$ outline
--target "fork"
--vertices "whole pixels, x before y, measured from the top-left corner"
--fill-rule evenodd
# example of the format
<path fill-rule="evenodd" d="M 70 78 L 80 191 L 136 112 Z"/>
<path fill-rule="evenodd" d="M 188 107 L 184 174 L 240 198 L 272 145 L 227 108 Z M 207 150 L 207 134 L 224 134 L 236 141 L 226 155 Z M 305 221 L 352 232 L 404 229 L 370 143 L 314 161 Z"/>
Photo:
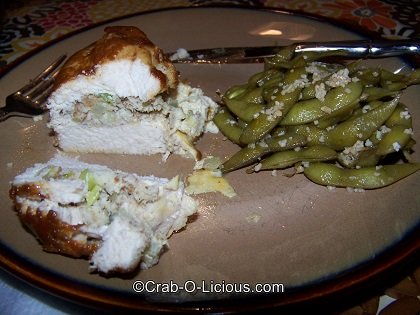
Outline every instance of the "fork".
<path fill-rule="evenodd" d="M 42 114 L 46 111 L 44 104 L 52 91 L 54 81 L 59 71 L 61 63 L 66 59 L 66 55 L 62 55 L 28 83 L 17 91 L 11 94 L 6 97 L 6 105 L 0 108 L 0 122 L 4 121 L 10 117 L 14 116 L 27 117 L 33 117 Z"/>

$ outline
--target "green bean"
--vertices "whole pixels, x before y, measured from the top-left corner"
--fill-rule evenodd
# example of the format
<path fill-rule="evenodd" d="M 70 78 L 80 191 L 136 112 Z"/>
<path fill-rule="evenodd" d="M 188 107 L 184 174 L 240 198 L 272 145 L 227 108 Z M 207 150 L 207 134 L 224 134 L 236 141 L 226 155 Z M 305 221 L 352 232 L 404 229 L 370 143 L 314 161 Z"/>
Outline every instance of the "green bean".
<path fill-rule="evenodd" d="M 273 69 L 269 69 L 258 73 L 250 77 L 248 81 L 248 86 L 257 87 L 259 87 L 265 84 L 270 81 L 279 77 L 283 77 L 284 75 L 283 73 L 277 70 Z"/>
<path fill-rule="evenodd" d="M 386 89 L 390 91 L 396 91 L 394 92 L 400 91 L 408 87 L 408 86 L 406 83 L 402 82 L 385 82 L 380 85 L 385 89 Z"/>
<path fill-rule="evenodd" d="M 304 173 L 307 178 L 316 183 L 321 185 L 339 187 L 346 187 L 364 189 L 374 189 L 384 187 L 392 184 L 420 170 L 420 163 L 409 163 L 368 167 L 357 169 L 344 169 L 332 164 L 318 162 L 320 163 L 311 163 L 308 167 L 304 168 Z"/>
<path fill-rule="evenodd" d="M 262 96 L 263 89 L 261 87 L 253 88 L 250 87 L 245 94 L 244 94 L 239 98 L 241 101 L 245 101 L 247 103 L 257 104 L 261 104 L 265 101 L 264 100 Z"/>
<path fill-rule="evenodd" d="M 287 129 L 288 133 L 293 133 L 304 136 L 307 140 L 309 146 L 316 145 L 329 145 L 328 133 L 327 130 L 319 128 L 316 126 L 312 124 L 306 124 L 308 125 L 304 125 L 288 126 Z"/>
<path fill-rule="evenodd" d="M 406 76 L 399 74 L 394 73 L 385 69 L 380 69 L 380 73 L 381 81 L 393 81 L 393 82 L 397 81 L 402 82 L 407 80 Z"/>
<path fill-rule="evenodd" d="M 243 128 L 241 128 L 235 118 L 226 110 L 222 111 L 220 111 L 215 115 L 213 120 L 216 125 L 222 133 L 224 135 L 231 141 L 237 144 L 239 144 L 239 138 L 242 133 Z"/>
<path fill-rule="evenodd" d="M 411 138 L 411 134 L 410 129 L 408 129 L 404 126 L 398 125 L 392 127 L 390 131 L 383 136 L 382 140 L 378 143 L 377 154 L 380 155 L 385 155 L 389 154 L 393 152 L 397 152 L 402 149 L 407 145 Z"/>
<path fill-rule="evenodd" d="M 298 99 L 302 87 L 295 87 L 292 91 L 288 92 L 283 91 L 272 97 L 272 99 L 266 108 L 259 113 L 255 115 L 254 119 L 250 122 L 244 130 L 240 138 L 240 142 L 244 144 L 254 143 L 258 141 L 275 127 L 282 118 L 282 117 L 295 103 Z M 299 68 L 288 71 L 284 79 L 284 85 L 294 84 L 298 79 L 302 79 L 302 76 L 306 76 L 306 72 L 305 68 Z"/>
<path fill-rule="evenodd" d="M 224 101 L 226 106 L 227 106 L 230 111 L 242 120 L 246 122 L 250 122 L 254 117 L 255 115 L 263 110 L 264 106 L 261 104 L 252 103 L 248 103 L 242 100 L 232 99 L 225 99 Z"/>
<path fill-rule="evenodd" d="M 380 160 L 381 156 L 377 154 L 377 150 L 376 147 L 364 147 L 363 149 L 357 152 L 348 153 L 340 152 L 338 155 L 338 160 L 340 164 L 347 168 L 375 166 L 378 162 Z"/>
<path fill-rule="evenodd" d="M 270 152 L 269 148 L 258 144 L 251 146 L 246 146 L 242 148 L 238 151 L 226 161 L 222 165 L 221 169 L 223 173 L 227 173 L 249 165 L 253 163 L 259 159 L 263 156 Z"/>
<path fill-rule="evenodd" d="M 295 50 L 295 46 L 293 45 L 288 45 L 290 46 L 281 47 L 274 57 L 269 59 L 272 61 L 275 62 L 283 62 L 291 60 L 292 56 L 293 57 Z"/>
<path fill-rule="evenodd" d="M 356 60 L 351 62 L 346 66 L 349 71 L 350 76 L 352 77 L 356 76 L 358 71 L 360 70 L 360 67 L 362 60 L 360 59 Z"/>
<path fill-rule="evenodd" d="M 336 149 L 342 149 L 353 145 L 358 140 L 366 140 L 389 118 L 396 107 L 400 98 L 396 96 L 392 101 L 386 102 L 381 106 L 358 116 L 352 117 L 345 121 L 339 124 L 333 129 L 328 132 L 329 143 Z"/>
<path fill-rule="evenodd" d="M 419 84 L 420 82 L 420 68 L 418 69 L 414 69 L 416 70 L 411 71 L 407 77 L 407 81 L 408 85 L 412 85 Z"/>
<path fill-rule="evenodd" d="M 275 100 L 271 101 L 268 106 L 259 113 L 254 118 L 247 126 L 244 130 L 240 138 L 240 142 L 243 144 L 255 143 L 254 142 L 258 141 L 272 130 L 279 122 L 282 118 L 283 112 L 287 112 L 294 103 L 298 100 L 300 91 L 296 90 L 288 94 L 283 95 L 281 94 L 277 96 Z"/>
<path fill-rule="evenodd" d="M 302 146 L 307 143 L 306 137 L 300 135 L 292 134 L 294 135 L 287 134 L 276 136 L 272 137 L 264 142 L 260 142 L 256 144 L 246 146 L 237 152 L 224 163 L 221 170 L 225 173 L 250 165 L 258 160 L 265 155 L 271 152 L 276 152 L 284 150 L 288 150 L 293 148 Z"/>
<path fill-rule="evenodd" d="M 319 145 L 315 145 L 298 151 L 294 150 L 283 151 L 275 153 L 266 158 L 254 167 L 255 171 L 263 170 L 276 169 L 281 169 L 286 168 L 292 166 L 296 163 L 302 161 L 312 162 L 313 161 L 324 161 L 333 160 L 337 158 L 337 153 L 332 149 L 326 146 Z"/>
<path fill-rule="evenodd" d="M 420 83 L 420 68 L 403 75 L 379 68 L 362 68 L 360 60 L 347 64 L 321 62 L 320 59 L 331 56 L 342 56 L 344 52 L 306 53 L 294 53 L 295 45 L 280 49 L 276 56 L 265 61 L 264 70 L 251 76 L 246 84 L 234 86 L 225 93 L 223 100 L 228 109 L 215 115 L 214 121 L 224 135 L 242 148 L 227 160 L 221 168 L 224 173 L 255 164 L 253 170 L 280 169 L 306 162 L 310 165 L 304 168 L 305 175 L 312 180 L 325 185 L 371 189 L 386 186 L 418 170 L 419 164 L 409 163 L 379 167 L 374 167 L 388 155 L 400 150 L 407 161 L 411 161 L 409 155 L 415 142 L 412 136 L 412 118 L 404 105 L 399 103 L 401 91 L 411 85 Z M 342 86 L 335 87 L 331 82 L 340 83 L 334 78 L 341 75 L 340 69 L 351 79 Z M 344 168 L 328 163 L 319 163 L 323 161 L 337 160 Z"/>
<path fill-rule="evenodd" d="M 353 111 L 352 115 L 355 116 L 359 116 L 362 114 L 374 109 L 382 106 L 384 102 L 380 100 L 375 100 L 371 101 L 362 107 L 357 108 Z"/>
<path fill-rule="evenodd" d="M 360 97 L 362 90 L 362 85 L 358 82 L 351 82 L 344 87 L 340 86 L 329 91 L 325 97 L 325 101 L 323 101 L 316 99 L 301 101 L 295 104 L 281 121 L 281 125 L 295 125 L 309 123 L 332 114 L 337 111 L 352 105 Z"/>
<path fill-rule="evenodd" d="M 233 99 L 238 98 L 246 93 L 248 88 L 248 84 L 245 84 L 241 85 L 236 85 L 227 90 L 223 97 L 226 99 Z"/>
<path fill-rule="evenodd" d="M 283 135 L 275 136 L 267 140 L 266 142 L 271 152 L 275 152 L 293 149 L 294 148 L 303 146 L 307 144 L 307 138 L 301 135 L 295 134 L 286 133 Z"/>
<path fill-rule="evenodd" d="M 355 74 L 356 77 L 359 78 L 364 86 L 374 86 L 379 84 L 380 82 L 380 69 L 378 68 L 368 68 L 366 69 L 359 69 Z"/>
<path fill-rule="evenodd" d="M 412 118 L 406 107 L 403 104 L 399 103 L 396 108 L 388 119 L 386 120 L 385 125 L 390 128 L 397 125 L 405 126 L 407 128 L 412 128 Z"/>
<path fill-rule="evenodd" d="M 331 50 L 333 51 L 317 52 L 306 52 L 297 54 L 290 60 L 279 60 L 275 57 L 272 59 L 266 59 L 266 68 L 269 69 L 273 68 L 276 69 L 290 69 L 295 68 L 302 67 L 306 65 L 311 62 L 325 58 L 330 57 L 341 57 L 346 55 L 346 52 L 341 50 Z"/>
<path fill-rule="evenodd" d="M 299 67 L 302 67 L 306 65 L 306 61 L 304 60 L 303 56 L 299 56 L 297 57 L 296 57 L 291 60 L 286 61 L 268 60 L 267 61 L 265 66 L 269 69 L 291 69 Z"/>
<path fill-rule="evenodd" d="M 377 100 L 387 97 L 394 97 L 399 93 L 396 91 L 392 91 L 388 89 L 379 87 L 365 87 L 363 91 L 364 96 L 366 96 L 366 101 L 370 101 Z"/>
<path fill-rule="evenodd" d="M 326 117 L 324 117 L 318 120 L 317 128 L 326 128 L 334 125 L 349 118 L 352 114 L 354 110 L 360 108 L 360 106 L 359 99 L 354 102 L 330 114 Z"/>

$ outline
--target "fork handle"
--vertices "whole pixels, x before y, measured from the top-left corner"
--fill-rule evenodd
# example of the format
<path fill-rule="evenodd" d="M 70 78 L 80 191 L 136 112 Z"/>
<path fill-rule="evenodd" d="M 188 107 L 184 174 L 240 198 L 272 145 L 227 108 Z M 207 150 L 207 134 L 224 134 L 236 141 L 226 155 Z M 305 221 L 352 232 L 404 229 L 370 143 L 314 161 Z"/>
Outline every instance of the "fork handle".
<path fill-rule="evenodd" d="M 8 111 L 6 106 L 2 108 L 0 108 L 0 122 L 2 122 L 13 116 L 22 117 L 33 118 L 34 116 L 35 115 L 39 115 L 43 113 L 39 111 L 33 111 L 32 109 L 32 113 L 19 112 L 15 111 Z"/>
<path fill-rule="evenodd" d="M 1 108 L 0 109 L 0 122 L 4 121 L 10 117 L 10 113 L 6 111 Z"/>

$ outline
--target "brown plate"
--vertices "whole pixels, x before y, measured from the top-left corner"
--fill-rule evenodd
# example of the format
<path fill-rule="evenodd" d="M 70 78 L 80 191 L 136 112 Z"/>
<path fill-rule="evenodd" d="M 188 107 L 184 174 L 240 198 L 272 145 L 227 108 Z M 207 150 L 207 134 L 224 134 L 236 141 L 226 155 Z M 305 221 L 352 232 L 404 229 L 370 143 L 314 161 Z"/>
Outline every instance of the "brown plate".
<path fill-rule="evenodd" d="M 197 217 L 182 232 L 171 236 L 169 250 L 163 254 L 158 265 L 128 278 L 107 278 L 88 273 L 88 262 L 43 252 L 36 239 L 21 226 L 8 197 L 9 183 L 13 177 L 34 163 L 47 161 L 56 151 L 45 120 L 36 122 L 30 119 L 13 118 L 0 124 L 1 156 L 0 199 L 3 205 L 0 214 L 0 263 L 6 269 L 35 285 L 73 301 L 108 309 L 115 308 L 158 310 L 207 310 L 218 311 L 288 305 L 331 296 L 381 276 L 387 271 L 415 255 L 420 247 L 418 239 L 420 215 L 420 173 L 415 174 L 389 187 L 361 193 L 350 193 L 344 189 L 328 190 L 311 182 L 301 175 L 290 178 L 279 175 L 275 177 L 268 172 L 248 175 L 242 170 L 226 175 L 239 196 L 229 199 L 214 193 L 198 196 L 200 205 Z M 317 41 L 353 39 L 362 38 L 355 33 L 317 19 L 276 11 L 220 8 L 196 8 L 156 11 L 114 21 L 111 25 L 134 25 L 144 30 L 155 43 L 166 51 L 209 47 L 284 44 L 294 41 Z M 39 52 L 4 75 L 1 81 L 0 99 L 17 89 L 53 59 L 63 53 L 71 54 L 100 37 L 105 26 L 101 25 L 65 39 Z M 146 157 L 118 155 L 87 154 L 79 156 L 83 161 L 105 164 L 111 167 L 140 174 L 170 177 L 179 174 L 185 176 L 191 172 L 194 162 L 174 155 L 164 164 L 159 156 Z M 262 69 L 262 65 L 177 65 L 181 75 L 216 99 L 218 90 L 223 92 L 231 85 L 245 82 L 249 76 Z M 238 149 L 219 134 L 205 136 L 197 145 L 204 155 L 215 155 L 225 158 Z M 419 130 L 419 90 L 412 87 L 405 91 L 402 101 L 408 106 L 414 118 L 414 130 Z M 141 281 L 156 290 L 156 283 L 174 284 L 187 287 L 175 293 L 133 292 L 133 284 Z M 393 71 L 407 67 L 399 58 L 368 61 Z M 251 292 L 232 294 L 232 290 L 246 291 L 258 284 L 274 285 L 275 294 L 258 294 Z M 205 282 L 206 289 L 189 293 L 193 285 L 200 286 Z M 278 30 L 277 35 L 266 35 L 268 30 Z M 418 151 L 413 158 L 420 160 Z"/>

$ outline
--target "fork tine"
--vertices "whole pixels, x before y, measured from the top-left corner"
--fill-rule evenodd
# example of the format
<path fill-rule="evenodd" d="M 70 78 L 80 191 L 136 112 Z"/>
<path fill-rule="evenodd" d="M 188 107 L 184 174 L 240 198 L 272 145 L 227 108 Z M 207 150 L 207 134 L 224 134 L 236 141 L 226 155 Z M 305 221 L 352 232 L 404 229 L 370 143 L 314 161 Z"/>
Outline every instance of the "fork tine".
<path fill-rule="evenodd" d="M 34 88 L 29 94 L 25 95 L 22 94 L 22 96 L 29 100 L 33 100 L 37 99 L 40 95 L 44 94 L 47 89 L 49 90 L 49 87 L 53 85 L 55 78 L 58 74 L 59 73 L 59 69 L 57 68 L 48 78 L 44 78 L 41 82 L 41 83 L 34 87 Z"/>
<path fill-rule="evenodd" d="M 37 96 L 33 101 L 37 106 L 43 109 L 45 109 L 45 105 L 44 107 L 43 105 L 47 100 L 51 93 L 53 88 L 53 84 L 50 84 L 43 92 L 38 95 Z"/>
<path fill-rule="evenodd" d="M 62 55 L 39 74 L 34 78 L 26 85 L 21 88 L 21 89 L 17 91 L 17 93 L 24 94 L 31 90 L 33 88 L 46 78 L 59 67 L 60 64 L 66 59 L 66 55 Z"/>

